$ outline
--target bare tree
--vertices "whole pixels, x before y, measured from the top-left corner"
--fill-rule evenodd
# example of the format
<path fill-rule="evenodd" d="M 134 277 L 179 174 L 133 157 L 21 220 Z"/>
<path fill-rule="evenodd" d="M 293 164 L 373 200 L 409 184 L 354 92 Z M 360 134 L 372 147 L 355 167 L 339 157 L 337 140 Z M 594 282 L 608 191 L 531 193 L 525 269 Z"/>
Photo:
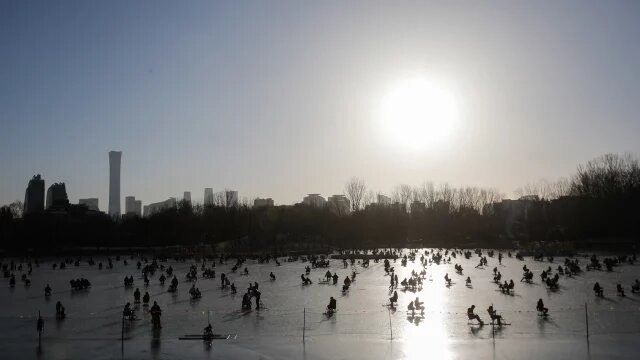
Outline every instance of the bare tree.
<path fill-rule="evenodd" d="M 356 177 L 352 177 L 347 183 L 345 187 L 345 192 L 348 199 L 350 200 L 351 204 L 352 211 L 358 211 L 363 203 L 363 199 L 366 193 L 366 186 L 365 181 L 361 179 Z"/>
<path fill-rule="evenodd" d="M 408 207 L 409 201 L 411 200 L 414 192 L 412 187 L 406 184 L 402 184 L 395 187 L 392 196 L 392 200 L 396 203 L 401 204 L 405 210 L 405 212 Z"/>
<path fill-rule="evenodd" d="M 222 207 L 226 207 L 227 205 L 227 198 L 225 190 L 220 192 L 217 192 L 213 194 L 213 200 L 212 205 L 215 206 Z"/>
<path fill-rule="evenodd" d="M 23 217 L 24 207 L 23 202 L 19 200 L 15 200 L 15 201 L 10 204 L 9 203 L 9 208 L 14 218 L 21 218 Z"/>
<path fill-rule="evenodd" d="M 363 207 L 365 207 L 375 202 L 376 200 L 376 196 L 373 190 L 368 190 L 365 195 L 363 199 Z"/>

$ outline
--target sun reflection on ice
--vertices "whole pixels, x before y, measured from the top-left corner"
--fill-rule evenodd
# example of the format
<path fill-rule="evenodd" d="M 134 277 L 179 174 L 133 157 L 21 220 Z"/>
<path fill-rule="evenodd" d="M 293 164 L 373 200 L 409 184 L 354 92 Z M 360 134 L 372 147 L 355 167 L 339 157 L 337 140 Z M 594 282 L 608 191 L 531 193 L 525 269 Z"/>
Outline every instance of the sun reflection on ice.
<path fill-rule="evenodd" d="M 440 266 L 433 266 L 427 268 L 427 276 L 423 283 L 423 289 L 414 295 L 408 292 L 407 300 L 413 300 L 418 295 L 426 307 L 425 317 L 419 321 L 417 326 L 415 321 L 406 321 L 404 327 L 405 340 L 404 342 L 406 359 L 415 359 L 436 358 L 440 360 L 452 358 L 450 350 L 450 341 L 445 316 L 448 303 L 447 292 L 443 280 L 445 273 Z M 410 314 L 407 314 L 407 319 L 410 320 Z M 429 282 L 430 276 L 434 282 Z"/>

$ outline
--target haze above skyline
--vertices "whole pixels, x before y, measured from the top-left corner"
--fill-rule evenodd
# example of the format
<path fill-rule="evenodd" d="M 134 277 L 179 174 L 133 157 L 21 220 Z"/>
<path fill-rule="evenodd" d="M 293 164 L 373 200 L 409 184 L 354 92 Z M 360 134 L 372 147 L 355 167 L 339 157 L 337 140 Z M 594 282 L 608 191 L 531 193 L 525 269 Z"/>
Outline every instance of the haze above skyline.
<path fill-rule="evenodd" d="M 339 194 L 351 175 L 364 179 L 370 189 L 388 194 L 399 183 L 418 185 L 425 181 L 497 188 L 508 195 L 527 182 L 570 176 L 578 165 L 607 152 L 640 153 L 638 107 L 640 103 L 640 49 L 637 38 L 640 33 L 640 3 L 632 1 L 609 2 L 503 1 L 478 2 L 272 1 L 268 2 L 66 1 L 0 1 L 0 204 L 23 198 L 29 178 L 41 173 L 47 185 L 64 181 L 71 201 L 98 196 L 101 210 L 108 209 L 109 150 L 122 151 L 121 197 L 132 195 L 146 204 L 191 191 L 194 201 L 201 201 L 204 188 L 239 190 L 240 196 L 272 197 L 278 204 L 298 203 L 306 193 Z M 397 85 L 421 79 L 452 96 L 457 118 L 445 140 L 432 136 L 440 122 L 422 128 L 424 137 L 438 146 L 402 146 L 380 123 L 381 103 Z M 422 135 L 396 128 L 414 139 Z"/>

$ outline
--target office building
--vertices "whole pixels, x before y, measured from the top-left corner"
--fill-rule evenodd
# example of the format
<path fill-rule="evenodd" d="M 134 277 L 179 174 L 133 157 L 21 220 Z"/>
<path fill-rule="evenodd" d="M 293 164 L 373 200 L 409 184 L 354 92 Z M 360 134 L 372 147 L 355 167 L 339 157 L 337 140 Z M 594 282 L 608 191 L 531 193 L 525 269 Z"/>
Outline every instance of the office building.
<path fill-rule="evenodd" d="M 212 188 L 205 188 L 204 191 L 204 204 L 205 206 L 209 206 L 213 205 L 213 192 Z"/>
<path fill-rule="evenodd" d="M 128 215 L 133 215 L 142 216 L 141 202 L 140 200 L 136 200 L 134 196 L 129 196 L 125 197 L 125 214 Z"/>
<path fill-rule="evenodd" d="M 28 184 L 25 194 L 24 206 L 23 210 L 25 214 L 32 213 L 42 212 L 44 210 L 45 192 L 45 183 L 44 179 L 42 179 L 40 173 L 32 177 Z"/>
<path fill-rule="evenodd" d="M 176 199 L 172 197 L 164 201 L 156 203 L 154 203 L 144 206 L 144 216 L 147 217 L 151 216 L 165 210 L 172 208 L 176 208 Z"/>
<path fill-rule="evenodd" d="M 66 192 L 66 188 L 64 183 L 54 183 L 48 188 L 46 198 L 46 209 L 54 208 L 58 208 L 65 207 L 69 205 L 68 197 Z"/>
<path fill-rule="evenodd" d="M 110 216 L 115 217 L 119 216 L 121 212 L 120 203 L 120 181 L 121 159 L 122 152 L 116 151 L 110 151 L 109 154 L 110 174 L 109 189 L 109 205 L 108 212 Z"/>
<path fill-rule="evenodd" d="M 382 194 L 378 194 L 377 197 L 377 203 L 380 205 L 390 205 L 392 201 L 391 202 L 391 198 Z"/>
<path fill-rule="evenodd" d="M 339 215 L 345 215 L 350 213 L 350 200 L 344 195 L 334 195 L 329 197 L 327 201 L 327 205 L 332 212 Z"/>
<path fill-rule="evenodd" d="M 302 203 L 313 207 L 324 207 L 326 203 L 326 200 L 319 194 L 308 194 L 308 195 L 304 197 Z"/>
<path fill-rule="evenodd" d="M 183 200 L 189 203 L 191 203 L 191 192 L 187 191 L 185 191 L 183 195 Z"/>

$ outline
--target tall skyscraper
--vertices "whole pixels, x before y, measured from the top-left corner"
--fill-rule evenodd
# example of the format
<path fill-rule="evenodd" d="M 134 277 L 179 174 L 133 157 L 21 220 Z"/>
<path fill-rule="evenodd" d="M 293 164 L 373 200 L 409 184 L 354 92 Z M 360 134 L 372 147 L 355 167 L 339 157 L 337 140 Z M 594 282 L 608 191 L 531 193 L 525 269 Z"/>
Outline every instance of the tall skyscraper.
<path fill-rule="evenodd" d="M 110 174 L 109 189 L 109 216 L 120 216 L 120 180 L 121 158 L 122 152 L 118 151 L 110 151 L 109 154 Z"/>
<path fill-rule="evenodd" d="M 45 193 L 45 183 L 44 179 L 42 179 L 40 174 L 32 176 L 34 177 L 29 181 L 28 186 L 25 193 L 24 208 L 24 213 L 26 214 L 30 213 L 41 212 L 44 210 Z"/>
<path fill-rule="evenodd" d="M 187 191 L 185 191 L 183 196 L 183 200 L 189 203 L 191 203 L 191 192 Z"/>

